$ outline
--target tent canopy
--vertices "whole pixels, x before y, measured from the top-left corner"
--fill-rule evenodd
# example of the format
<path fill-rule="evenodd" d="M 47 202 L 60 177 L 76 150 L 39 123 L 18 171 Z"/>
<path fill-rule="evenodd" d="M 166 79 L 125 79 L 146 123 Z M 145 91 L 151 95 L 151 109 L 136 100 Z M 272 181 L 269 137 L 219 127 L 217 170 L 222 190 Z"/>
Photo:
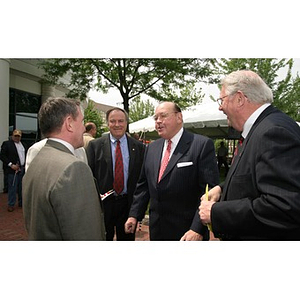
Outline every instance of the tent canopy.
<path fill-rule="evenodd" d="M 228 127 L 227 116 L 223 112 L 218 109 L 219 107 L 216 102 L 211 101 L 206 103 L 200 104 L 182 112 L 183 116 L 184 128 L 194 133 L 204 135 L 209 137 L 213 139 L 220 138 L 238 139 L 239 135 L 234 129 Z M 155 124 L 154 120 L 152 116 L 146 118 L 133 123 L 129 124 L 129 133 L 143 133 L 149 139 L 156 139 L 159 137 L 155 129 Z M 297 122 L 299 126 L 300 126 L 300 122 Z"/>
<path fill-rule="evenodd" d="M 225 114 L 221 111 L 219 111 L 217 102 L 211 102 L 194 106 L 189 109 L 182 112 L 183 116 L 184 128 L 192 132 L 200 134 L 214 138 L 228 138 L 228 127 L 227 118 Z M 146 134 L 147 138 L 151 138 L 154 139 L 159 137 L 155 130 L 155 123 L 152 116 L 146 118 L 133 123 L 129 124 L 129 133 L 137 133 L 141 132 Z"/>

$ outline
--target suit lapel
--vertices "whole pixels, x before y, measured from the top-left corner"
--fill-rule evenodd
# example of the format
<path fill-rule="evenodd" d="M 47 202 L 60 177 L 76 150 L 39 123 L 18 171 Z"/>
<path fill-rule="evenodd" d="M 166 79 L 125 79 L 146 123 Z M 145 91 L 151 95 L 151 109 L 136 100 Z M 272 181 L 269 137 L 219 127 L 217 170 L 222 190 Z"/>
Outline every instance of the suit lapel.
<path fill-rule="evenodd" d="M 108 166 L 110 166 L 110 168 L 106 171 L 112 173 L 109 175 L 113 176 L 113 168 L 112 153 L 110 141 L 110 135 L 109 133 L 104 141 L 103 146 L 103 157 L 104 157 L 106 161 Z"/>
<path fill-rule="evenodd" d="M 17 148 L 13 140 L 10 140 L 11 144 L 11 148 L 12 148 L 14 153 L 13 158 L 14 156 L 19 164 L 20 164 L 20 159 L 18 153 Z"/>
<path fill-rule="evenodd" d="M 134 168 L 136 156 L 136 151 L 135 146 L 132 140 L 127 137 L 126 137 L 127 139 L 129 155 L 129 164 L 128 177 L 129 179 L 130 175 Z"/>
<path fill-rule="evenodd" d="M 162 176 L 161 180 L 172 170 L 177 163 L 179 159 L 183 156 L 190 147 L 191 141 L 191 135 L 187 132 L 184 130 L 182 135 L 179 141 L 177 146 L 174 151 L 169 162 L 163 175 Z"/>
<path fill-rule="evenodd" d="M 158 181 L 158 177 L 161 163 L 163 149 L 165 140 L 164 139 L 160 139 L 155 142 L 157 143 L 156 147 L 152 147 L 154 148 L 153 151 L 153 170 L 155 170 L 155 179 L 156 183 Z"/>

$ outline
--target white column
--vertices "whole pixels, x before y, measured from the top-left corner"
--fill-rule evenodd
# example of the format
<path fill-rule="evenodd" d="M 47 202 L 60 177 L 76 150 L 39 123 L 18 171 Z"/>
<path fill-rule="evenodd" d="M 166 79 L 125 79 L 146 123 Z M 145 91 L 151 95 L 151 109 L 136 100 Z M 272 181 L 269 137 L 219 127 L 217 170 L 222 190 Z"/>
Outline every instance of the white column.
<path fill-rule="evenodd" d="M 9 131 L 9 67 L 10 61 L 7 59 L 0 59 L 0 108 L 1 106 L 0 113 L 0 144 L 2 145 L 3 141 L 7 140 L 8 139 Z M 0 161 L 0 192 L 2 192 L 3 188 L 3 168 L 2 161 Z"/>

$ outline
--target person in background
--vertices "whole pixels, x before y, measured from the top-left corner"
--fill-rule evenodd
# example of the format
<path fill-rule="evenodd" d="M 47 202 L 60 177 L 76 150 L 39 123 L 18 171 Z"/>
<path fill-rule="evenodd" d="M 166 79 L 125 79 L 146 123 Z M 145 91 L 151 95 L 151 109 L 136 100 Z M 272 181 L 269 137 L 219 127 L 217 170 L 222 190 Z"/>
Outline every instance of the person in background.
<path fill-rule="evenodd" d="M 86 130 L 84 134 L 83 133 L 84 141 L 84 148 L 86 149 L 88 145 L 89 142 L 95 138 L 97 133 L 97 129 L 96 125 L 92 122 L 88 122 L 85 124 L 85 128 Z"/>
<path fill-rule="evenodd" d="M 25 168 L 25 172 L 27 172 L 27 170 L 30 164 L 35 157 L 38 153 L 44 146 L 46 143 L 48 139 L 46 137 L 38 142 L 35 143 L 28 149 L 26 157 Z M 78 158 L 80 159 L 87 164 L 87 158 L 86 153 L 84 147 L 79 147 L 81 148 L 74 149 L 74 155 Z"/>
<path fill-rule="evenodd" d="M 22 179 L 24 175 L 25 169 L 25 159 L 27 151 L 27 146 L 21 142 L 22 133 L 20 129 L 15 129 L 12 134 L 12 138 L 10 140 L 2 142 L 0 157 L 2 161 L 4 166 L 7 166 L 8 193 L 8 211 L 13 213 L 16 201 L 18 194 L 18 206 L 22 208 Z"/>
<path fill-rule="evenodd" d="M 163 102 L 156 108 L 154 117 L 156 130 L 161 138 L 153 142 L 147 146 L 142 170 L 133 201 L 125 227 L 126 232 L 130 233 L 135 229 L 137 222 L 143 219 L 150 199 L 149 218 L 150 240 L 163 241 L 173 240 L 177 241 L 198 240 L 208 239 L 208 229 L 200 221 L 198 213 L 198 207 L 200 203 L 200 197 L 205 190 L 207 184 L 212 187 L 219 183 L 219 175 L 216 161 L 213 141 L 207 137 L 193 134 L 183 129 L 183 119 L 181 109 L 173 102 Z"/>
<path fill-rule="evenodd" d="M 133 194 L 139 177 L 144 155 L 144 145 L 140 142 L 129 136 L 126 133 L 128 122 L 128 114 L 121 108 L 115 107 L 106 112 L 106 119 L 109 130 L 109 134 L 103 136 L 90 142 L 86 150 L 87 152 L 88 162 L 100 188 L 100 193 L 103 195 L 112 190 L 114 191 L 103 200 L 104 208 L 106 231 L 106 240 L 113 241 L 115 234 L 118 241 L 133 241 L 135 238 L 135 230 L 130 234 L 126 234 L 124 230 L 124 225 L 128 217 L 129 209 L 132 203 Z"/>
<path fill-rule="evenodd" d="M 88 165 L 74 156 L 74 150 L 83 146 L 83 134 L 85 130 L 83 123 L 83 115 L 80 102 L 66 98 L 56 97 L 58 98 L 49 98 L 42 105 L 38 114 L 39 124 L 42 135 L 49 139 L 32 161 L 23 178 L 23 197 L 24 201 L 23 212 L 26 229 L 28 233 L 29 240 L 105 240 L 105 229 L 102 208 L 99 194 L 91 171 Z"/>
<path fill-rule="evenodd" d="M 218 167 L 220 173 L 221 166 L 224 164 L 225 170 L 225 176 L 227 175 L 229 168 L 227 160 L 228 152 L 228 150 L 223 141 L 221 141 L 220 146 L 218 149 L 217 153 Z"/>
<path fill-rule="evenodd" d="M 230 73 L 222 81 L 219 103 L 219 109 L 227 115 L 229 125 L 241 132 L 241 137 L 237 152 L 224 183 L 213 188 L 208 193 L 209 201 L 205 201 L 205 196 L 202 197 L 199 214 L 203 224 L 210 224 L 215 237 L 225 240 L 300 240 L 300 129 L 296 122 L 282 112 L 272 106 L 273 96 L 272 91 L 258 74 L 249 70 L 243 70 Z"/>

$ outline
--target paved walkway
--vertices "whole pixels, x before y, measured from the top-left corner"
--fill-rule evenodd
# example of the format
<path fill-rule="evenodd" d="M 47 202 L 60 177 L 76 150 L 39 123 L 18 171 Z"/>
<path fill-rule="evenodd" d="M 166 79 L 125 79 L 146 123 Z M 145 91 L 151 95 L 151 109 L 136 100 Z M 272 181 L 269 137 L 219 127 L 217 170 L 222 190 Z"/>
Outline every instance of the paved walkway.
<path fill-rule="evenodd" d="M 24 241 L 29 240 L 25 229 L 22 208 L 20 208 L 16 205 L 15 209 L 12 213 L 7 211 L 7 194 L 0 193 L 0 241 Z M 142 224 L 138 229 L 136 233 L 136 241 L 149 241 L 149 233 L 147 224 Z M 147 223 L 146 221 L 142 223 Z"/>
<path fill-rule="evenodd" d="M 22 208 L 19 208 L 17 203 L 13 212 L 7 212 L 7 193 L 0 193 L 0 241 L 18 241 L 27 240 L 27 234 L 25 230 L 23 216 L 22 212 Z"/>

